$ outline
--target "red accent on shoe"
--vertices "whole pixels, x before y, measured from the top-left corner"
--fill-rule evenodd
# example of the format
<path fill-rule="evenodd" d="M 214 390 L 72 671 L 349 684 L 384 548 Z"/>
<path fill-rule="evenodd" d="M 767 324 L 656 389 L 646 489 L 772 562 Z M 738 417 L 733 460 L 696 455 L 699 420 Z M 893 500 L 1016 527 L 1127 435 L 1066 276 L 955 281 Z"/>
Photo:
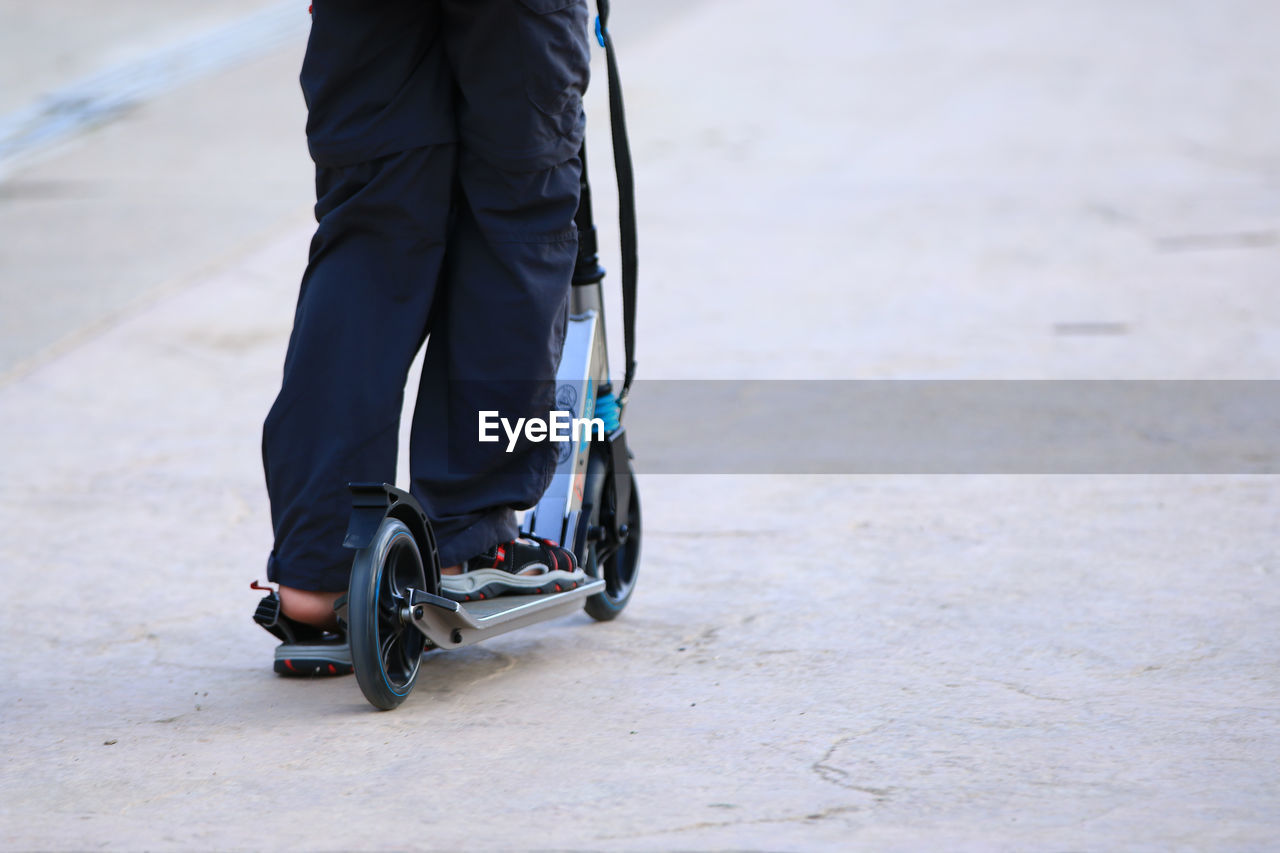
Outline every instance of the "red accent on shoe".
<path fill-rule="evenodd" d="M 338 673 L 336 668 L 333 664 L 329 664 L 328 669 L 330 674 L 334 674 Z"/>
<path fill-rule="evenodd" d="M 285 659 L 284 662 L 287 668 L 291 671 L 297 671 L 293 665 L 290 659 Z"/>
<path fill-rule="evenodd" d="M 250 588 L 254 590 L 265 591 L 274 591 L 272 587 L 265 585 L 260 584 L 257 580 L 253 580 L 255 581 L 251 582 Z"/>
<path fill-rule="evenodd" d="M 563 591 L 559 583 L 555 584 L 555 590 L 558 592 Z"/>
<path fill-rule="evenodd" d="M 481 593 L 477 596 L 479 600 L 484 600 L 486 596 L 482 593 Z"/>

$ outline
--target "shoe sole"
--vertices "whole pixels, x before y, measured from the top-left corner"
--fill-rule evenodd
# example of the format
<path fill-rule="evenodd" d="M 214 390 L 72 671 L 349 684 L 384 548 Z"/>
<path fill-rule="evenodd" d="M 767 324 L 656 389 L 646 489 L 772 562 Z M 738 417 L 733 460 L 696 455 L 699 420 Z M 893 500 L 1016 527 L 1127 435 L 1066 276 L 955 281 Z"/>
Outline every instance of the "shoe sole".
<path fill-rule="evenodd" d="M 348 644 L 317 644 L 283 643 L 275 650 L 274 670 L 277 674 L 290 677 L 329 677 L 347 675 L 353 672 L 350 648 Z"/>
<path fill-rule="evenodd" d="M 441 578 L 441 595 L 459 602 L 482 600 L 508 594 L 546 594 L 570 590 L 587 581 L 586 573 L 580 568 L 572 572 L 560 570 L 549 571 L 538 575 L 515 575 L 500 569 L 475 569 L 460 575 L 447 575 Z"/>

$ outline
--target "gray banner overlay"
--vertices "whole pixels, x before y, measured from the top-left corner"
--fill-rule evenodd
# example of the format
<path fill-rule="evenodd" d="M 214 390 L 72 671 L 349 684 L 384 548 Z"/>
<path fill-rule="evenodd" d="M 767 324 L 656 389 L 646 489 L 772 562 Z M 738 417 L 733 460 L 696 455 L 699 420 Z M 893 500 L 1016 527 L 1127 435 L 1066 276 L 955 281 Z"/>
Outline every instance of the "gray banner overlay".
<path fill-rule="evenodd" d="M 638 471 L 646 473 L 791 473 L 964 474 L 978 473 L 1271 474 L 1280 472 L 1280 381 L 765 381 L 636 381 L 624 420 Z"/>

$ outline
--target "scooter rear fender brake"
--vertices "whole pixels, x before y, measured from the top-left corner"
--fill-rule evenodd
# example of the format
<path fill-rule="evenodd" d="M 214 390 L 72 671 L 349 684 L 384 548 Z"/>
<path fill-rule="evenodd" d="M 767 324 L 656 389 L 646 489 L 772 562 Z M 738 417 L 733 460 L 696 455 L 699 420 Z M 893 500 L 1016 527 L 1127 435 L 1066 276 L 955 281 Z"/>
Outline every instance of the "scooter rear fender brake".
<path fill-rule="evenodd" d="M 394 518 L 404 523 L 413 536 L 422 559 L 429 592 L 438 593 L 440 589 L 440 563 L 434 535 L 426 515 L 421 506 L 411 494 L 386 483 L 355 482 L 347 485 L 352 493 L 353 507 L 343 545 L 347 548 L 357 550 L 368 547 L 385 518 Z"/>

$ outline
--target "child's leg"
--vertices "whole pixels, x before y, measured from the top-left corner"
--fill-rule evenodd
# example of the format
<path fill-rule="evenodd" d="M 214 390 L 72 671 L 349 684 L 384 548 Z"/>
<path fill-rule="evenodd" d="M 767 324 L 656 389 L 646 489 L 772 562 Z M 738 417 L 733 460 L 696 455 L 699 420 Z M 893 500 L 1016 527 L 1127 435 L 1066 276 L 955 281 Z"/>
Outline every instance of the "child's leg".
<path fill-rule="evenodd" d="M 443 0 L 446 47 L 459 89 L 457 124 L 459 134 L 457 215 L 451 235 L 437 322 L 427 352 L 411 438 L 412 487 L 433 521 L 442 563 L 449 567 L 517 535 L 513 509 L 534 505 L 551 480 L 560 444 L 519 442 L 511 453 L 506 440 L 482 444 L 478 439 L 478 411 L 497 411 L 512 421 L 521 417 L 547 418 L 554 407 L 554 379 L 562 349 L 570 285 L 577 249 L 576 215 L 582 166 L 578 157 L 584 126 L 581 99 L 588 77 L 587 13 L 584 0 L 568 4 L 535 0 Z"/>
<path fill-rule="evenodd" d="M 351 505 L 349 481 L 394 481 L 399 419 L 408 367 L 423 338 L 443 256 L 454 152 L 453 145 L 421 148 L 357 166 L 321 168 L 320 220 L 302 287 L 285 365 L 282 389 L 264 424 L 263 455 L 276 539 L 269 567 L 269 579 L 296 591 L 330 593 L 346 589 L 352 554 L 342 547 Z M 281 601 L 287 616 L 314 623 L 292 613 L 306 598 L 288 594 Z"/>
<path fill-rule="evenodd" d="M 335 630 L 338 626 L 333 604 L 341 596 L 341 592 L 319 592 L 295 589 L 287 586 L 280 586 L 279 591 L 281 611 L 288 617 L 296 621 L 327 630 Z"/>
<path fill-rule="evenodd" d="M 357 3 L 316 0 L 301 81 L 308 107 L 307 142 L 317 166 L 317 227 L 301 289 L 280 393 L 264 425 L 263 458 L 276 538 L 267 576 L 281 585 L 281 607 L 286 616 L 318 626 L 332 625 L 332 600 L 347 586 L 351 555 L 342 546 L 350 505 L 348 481 L 394 480 L 398 423 L 407 367 L 422 342 L 444 254 L 454 174 L 453 80 L 443 46 L 439 0 L 367 0 Z"/>

